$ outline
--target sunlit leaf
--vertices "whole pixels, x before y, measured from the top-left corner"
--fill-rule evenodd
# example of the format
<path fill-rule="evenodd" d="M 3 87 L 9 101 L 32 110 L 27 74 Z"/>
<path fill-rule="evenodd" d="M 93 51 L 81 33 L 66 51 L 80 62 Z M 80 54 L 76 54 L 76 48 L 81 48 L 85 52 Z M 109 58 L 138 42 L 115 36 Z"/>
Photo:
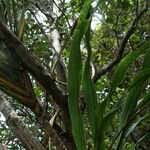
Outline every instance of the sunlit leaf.
<path fill-rule="evenodd" d="M 81 114 L 79 108 L 79 102 L 78 104 L 80 86 L 81 82 L 82 74 L 82 62 L 80 48 L 80 44 L 83 37 L 86 31 L 88 24 L 87 15 L 89 11 L 91 3 L 91 1 L 89 0 L 84 2 L 86 3 L 85 4 L 82 10 L 79 18 L 78 21 L 77 27 L 74 33 L 73 38 L 72 44 L 71 46 L 71 50 L 69 58 L 68 78 L 68 89 L 69 93 L 68 98 L 68 103 L 70 115 L 71 117 L 73 134 L 77 148 L 79 150 L 84 150 L 86 149 L 84 135 L 82 119 Z"/>

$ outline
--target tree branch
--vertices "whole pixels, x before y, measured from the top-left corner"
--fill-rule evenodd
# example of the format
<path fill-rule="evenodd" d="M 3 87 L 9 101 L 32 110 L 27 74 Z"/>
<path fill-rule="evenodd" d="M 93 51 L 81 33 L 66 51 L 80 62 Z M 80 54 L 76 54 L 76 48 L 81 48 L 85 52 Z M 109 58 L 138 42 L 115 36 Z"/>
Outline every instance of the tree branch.
<path fill-rule="evenodd" d="M 10 50 L 14 50 L 14 51 L 20 59 L 24 68 L 34 77 L 45 90 L 50 95 L 51 95 L 56 104 L 58 105 L 65 117 L 65 120 L 69 122 L 65 123 L 68 124 L 68 127 L 70 130 L 67 130 L 71 138 L 72 133 L 70 128 L 70 118 L 67 101 L 68 96 L 67 95 L 63 95 L 61 91 L 57 86 L 55 82 L 47 71 L 41 65 L 39 60 L 31 51 L 27 50 L 26 49 L 25 47 L 17 37 L 7 28 L 5 24 L 4 25 L 0 19 L 0 40 L 4 42 L 8 49 L 9 48 Z M 52 138 L 53 140 L 53 135 L 55 135 L 55 130 L 52 128 L 47 120 L 44 120 L 43 125 L 46 130 L 46 131 Z M 59 139 L 57 135 L 57 138 L 54 137 L 54 141 L 55 143 L 56 139 Z M 40 123 L 41 122 L 40 115 L 38 119 Z"/>
<path fill-rule="evenodd" d="M 116 58 L 105 68 L 97 72 L 93 78 L 93 83 L 96 83 L 99 78 L 104 75 L 109 71 L 121 61 L 123 53 L 125 49 L 125 47 L 127 43 L 127 42 L 130 37 L 134 32 L 137 26 L 139 20 L 143 14 L 147 12 L 148 8 L 148 0 L 145 0 L 145 6 L 137 15 L 132 22 L 132 23 L 124 37 L 119 48 Z"/>
<path fill-rule="evenodd" d="M 33 53 L 25 48 L 25 47 L 17 37 L 7 28 L 5 24 L 4 25 L 0 19 L 0 40 L 4 42 L 8 49 L 9 48 L 10 50 L 14 50 L 14 51 L 21 60 L 23 65 L 25 68 L 40 84 L 53 98 L 56 103 L 61 109 L 66 111 L 68 109 L 67 102 L 67 95 L 63 95 L 61 91 L 60 91 L 52 78 L 48 72 L 41 65 L 39 60 L 34 53 Z"/>
<path fill-rule="evenodd" d="M 25 125 L 26 124 L 22 123 L 13 109 L 10 105 L 8 101 L 4 98 L 4 95 L 3 97 L 1 93 L 0 96 L 0 111 L 2 112 L 6 119 L 7 124 L 14 133 L 16 136 L 22 143 L 25 148 L 29 150 L 45 150 L 45 149 L 42 145 L 33 135 L 28 129 Z"/>

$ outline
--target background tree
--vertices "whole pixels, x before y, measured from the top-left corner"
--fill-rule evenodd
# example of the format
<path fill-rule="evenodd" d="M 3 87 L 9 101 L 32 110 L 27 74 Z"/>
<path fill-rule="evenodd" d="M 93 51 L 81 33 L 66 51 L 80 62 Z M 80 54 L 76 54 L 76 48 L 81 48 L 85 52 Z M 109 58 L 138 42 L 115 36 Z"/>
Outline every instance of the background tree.
<path fill-rule="evenodd" d="M 0 103 L 0 110 L 6 118 L 6 125 L 3 119 L 0 123 L 0 142 L 9 149 L 77 149 L 81 150 L 90 149 L 101 150 L 106 149 L 110 150 L 114 149 L 118 150 L 127 149 L 147 149 L 149 141 L 149 121 L 150 116 L 149 111 L 149 100 L 150 96 L 149 89 L 150 62 L 149 61 L 150 54 L 149 33 L 150 21 L 148 9 L 149 0 L 113 0 L 109 1 L 73 0 L 68 1 L 64 0 L 25 1 L 19 0 L 0 0 L 0 86 L 1 90 Z"/>

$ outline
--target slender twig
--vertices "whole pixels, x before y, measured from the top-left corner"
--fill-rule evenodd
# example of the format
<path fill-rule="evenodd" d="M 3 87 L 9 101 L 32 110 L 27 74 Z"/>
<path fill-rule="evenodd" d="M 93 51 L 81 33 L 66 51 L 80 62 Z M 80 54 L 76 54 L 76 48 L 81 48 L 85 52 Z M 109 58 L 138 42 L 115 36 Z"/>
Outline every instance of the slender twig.
<path fill-rule="evenodd" d="M 56 83 L 61 84 L 67 86 L 68 86 L 68 84 L 64 82 L 55 80 L 56 79 L 53 79 Z"/>
<path fill-rule="evenodd" d="M 69 22 L 68 18 L 65 14 L 64 12 L 58 5 L 55 1 L 56 0 L 53 0 L 53 2 L 55 5 L 59 10 L 65 18 L 69 28 L 71 28 L 71 26 Z"/>
<path fill-rule="evenodd" d="M 56 63 L 55 63 L 53 68 L 52 71 L 53 73 L 55 70 L 57 65 L 62 53 L 63 53 L 63 51 L 67 45 L 69 41 L 69 40 L 74 32 L 75 28 L 76 30 L 77 21 L 78 20 L 76 20 L 71 29 L 67 36 L 67 37 L 62 47 L 62 48 L 57 57 Z"/>
<path fill-rule="evenodd" d="M 35 19 L 41 31 L 44 35 L 46 38 L 47 40 L 48 38 L 48 37 L 45 31 L 42 26 L 42 25 L 39 21 L 35 14 L 34 13 L 31 9 L 28 9 Z"/>
<path fill-rule="evenodd" d="M 135 13 L 137 16 L 138 12 L 139 6 L 139 1 L 137 0 L 135 2 L 136 9 L 135 7 Z"/>
<path fill-rule="evenodd" d="M 14 32 L 17 36 L 17 11 L 16 7 L 19 7 L 17 6 L 16 5 L 15 0 L 12 0 L 12 5 L 13 9 L 12 7 L 13 11 L 14 23 Z"/>
<path fill-rule="evenodd" d="M 114 31 L 115 31 L 115 35 L 117 43 L 118 49 L 119 47 L 119 41 L 117 33 L 117 29 L 119 17 L 119 15 L 116 15 L 116 19 Z"/>

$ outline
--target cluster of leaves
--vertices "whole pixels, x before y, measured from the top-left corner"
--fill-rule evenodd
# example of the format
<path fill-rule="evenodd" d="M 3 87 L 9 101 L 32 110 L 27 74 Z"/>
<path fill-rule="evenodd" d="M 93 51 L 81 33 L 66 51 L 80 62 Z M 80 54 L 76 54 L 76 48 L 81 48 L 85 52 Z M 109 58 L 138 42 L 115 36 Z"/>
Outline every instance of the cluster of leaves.
<path fill-rule="evenodd" d="M 102 142 L 105 135 L 104 131 L 106 125 L 106 130 L 109 126 L 108 122 L 114 117 L 118 108 L 118 102 L 109 110 L 107 115 L 103 116 L 107 102 L 112 95 L 114 91 L 117 87 L 122 81 L 128 68 L 140 55 L 145 54 L 142 68 L 149 67 L 144 65 L 147 61 L 149 50 L 149 42 L 144 42 L 145 40 L 140 36 L 136 36 L 136 34 L 131 37 L 130 45 L 136 43 L 136 51 L 132 50 L 124 59 L 122 59 L 116 71 L 112 81 L 110 91 L 106 94 L 104 100 L 98 104 L 97 102 L 94 89 L 89 75 L 90 71 L 88 68 L 90 56 L 87 58 L 87 64 L 85 64 L 85 72 L 83 75 L 83 91 L 85 91 L 85 97 L 87 101 L 87 110 L 89 121 L 93 135 L 93 141 L 95 149 L 104 149 L 104 143 Z M 109 56 L 110 51 L 112 52 L 118 48 L 120 40 L 124 37 L 124 32 L 126 32 L 129 27 L 132 17 L 127 18 L 127 13 L 124 12 L 128 10 L 132 14 L 129 9 L 131 5 L 129 1 L 125 1 L 116 4 L 111 9 L 113 2 L 109 4 L 110 9 L 103 14 L 106 18 L 104 23 L 100 27 L 100 36 L 95 36 L 100 37 L 100 41 L 93 42 L 94 46 L 97 42 L 100 46 L 95 46 L 99 48 L 98 56 L 108 59 L 104 61 L 107 65 L 109 59 L 112 59 L 113 55 Z M 69 75 L 72 77 L 69 77 L 70 101 L 70 108 L 72 119 L 73 124 L 74 135 L 78 149 L 84 149 L 84 143 L 82 119 L 79 112 L 78 99 L 79 89 L 80 85 L 80 81 L 81 73 L 80 75 L 81 68 L 79 68 L 81 61 L 79 47 L 77 46 L 79 42 L 79 37 L 83 37 L 84 33 L 78 33 L 78 30 L 84 30 L 79 23 L 73 38 L 76 42 L 72 44 L 72 51 L 70 55 L 70 71 Z M 142 107 L 146 107 L 149 102 L 148 98 L 141 100 L 146 102 L 144 106 L 138 108 L 137 102 L 140 97 L 140 92 L 144 90 L 138 87 L 145 87 L 146 80 L 142 81 L 145 76 L 149 77 L 147 68 L 145 71 L 141 71 L 133 80 L 128 91 L 127 97 L 122 111 L 121 117 L 121 121 L 119 129 L 120 131 L 117 137 L 119 136 L 118 144 L 117 149 L 122 149 L 124 144 L 125 139 L 140 122 L 144 119 L 149 120 L 149 115 L 144 115 L 144 117 L 140 117 L 137 121 L 135 121 L 138 113 L 142 112 L 143 108 Z M 117 15 L 114 17 L 117 17 L 116 22 L 112 21 L 114 20 L 112 13 L 116 12 L 115 9 L 119 9 L 123 15 L 123 17 L 119 19 Z M 85 24 L 85 20 L 82 20 L 82 11 L 80 21 Z M 130 20 L 125 20 L 124 24 L 122 24 L 122 19 L 128 19 Z M 90 41 L 90 35 L 88 35 L 88 41 Z M 131 126 L 134 121 L 137 122 L 132 126 Z M 96 123 L 100 121 L 100 126 Z M 98 131 L 98 137 L 95 137 Z M 149 132 L 146 136 L 145 137 L 149 136 Z M 78 41 L 77 39 L 75 36 L 78 36 Z M 83 132 L 78 133 L 79 130 Z M 141 37 L 141 40 L 137 40 Z M 105 50 L 102 50 L 104 46 Z M 83 12 L 86 13 L 86 10 Z M 141 139 L 144 139 L 143 136 Z M 99 62 L 103 63 L 102 61 Z M 89 49 L 89 47 L 86 48 Z"/>
<path fill-rule="evenodd" d="M 96 8 L 91 0 L 81 1 L 83 0 L 71 0 L 68 4 L 61 1 L 55 4 L 58 10 L 57 26 L 61 37 L 60 41 L 64 50 L 61 56 L 64 61 L 66 68 L 68 68 L 68 104 L 71 121 L 74 140 L 78 150 L 85 150 L 88 144 L 91 149 L 97 150 L 112 149 L 120 150 L 125 149 L 133 149 L 136 147 L 148 149 L 148 141 L 146 141 L 150 135 L 149 130 L 150 115 L 148 111 L 150 102 L 149 83 L 150 69 L 150 49 L 148 15 L 143 13 L 144 17 L 139 17 L 136 22 L 136 28 L 127 40 L 123 48 L 123 54 L 120 54 L 118 50 L 121 46 L 126 34 L 130 29 L 133 20 L 138 17 L 138 13 L 144 8 L 144 1 L 118 0 L 114 0 L 108 1 L 104 0 L 96 2 Z M 39 57 L 44 68 L 48 69 L 54 79 L 58 76 L 50 70 L 56 65 L 54 61 L 55 52 L 50 40 L 48 40 L 50 35 L 47 33 L 51 31 L 50 23 L 45 19 L 41 19 L 39 11 L 32 2 L 10 1 L 0 1 L 0 10 L 6 10 L 7 17 L 0 11 L 0 16 L 3 20 L 25 45 L 27 49 L 32 51 Z M 44 136 L 42 131 L 35 127 L 37 124 L 35 116 L 30 113 L 26 113 L 31 110 L 24 111 L 25 108 L 13 106 L 19 116 L 28 116 L 29 118 L 22 117 L 22 119 L 40 141 Z M 21 146 L 14 136 L 9 136 L 10 132 L 5 124 L 1 123 L 0 129 L 2 134 L 0 138 L 7 143 L 8 147 L 19 149 Z M 42 105 L 45 98 L 41 88 L 31 76 L 31 79 L 35 95 Z M 118 64 L 116 68 L 107 71 L 99 77 L 97 81 L 94 80 L 95 75 L 111 64 L 118 55 L 121 55 L 120 59 L 113 67 Z M 55 125 L 60 127 L 64 133 L 66 131 L 61 114 L 55 121 Z M 95 29 L 91 29 L 92 21 L 92 15 L 96 16 L 100 15 L 99 21 Z M 83 91 L 84 97 L 83 103 L 86 103 L 86 108 L 82 113 L 80 107 L 81 103 L 79 97 Z M 53 106 L 55 102 L 50 102 L 48 108 L 49 118 L 53 115 L 54 111 Z M 7 65 L 6 71 L 12 73 L 11 68 Z M 0 59 L 3 59 L 1 49 Z M 73 35 L 67 33 L 71 31 Z M 0 65 L 1 69 L 4 66 Z M 15 15 L 13 18 L 11 14 Z M 16 4 L 14 8 L 14 3 Z"/>

